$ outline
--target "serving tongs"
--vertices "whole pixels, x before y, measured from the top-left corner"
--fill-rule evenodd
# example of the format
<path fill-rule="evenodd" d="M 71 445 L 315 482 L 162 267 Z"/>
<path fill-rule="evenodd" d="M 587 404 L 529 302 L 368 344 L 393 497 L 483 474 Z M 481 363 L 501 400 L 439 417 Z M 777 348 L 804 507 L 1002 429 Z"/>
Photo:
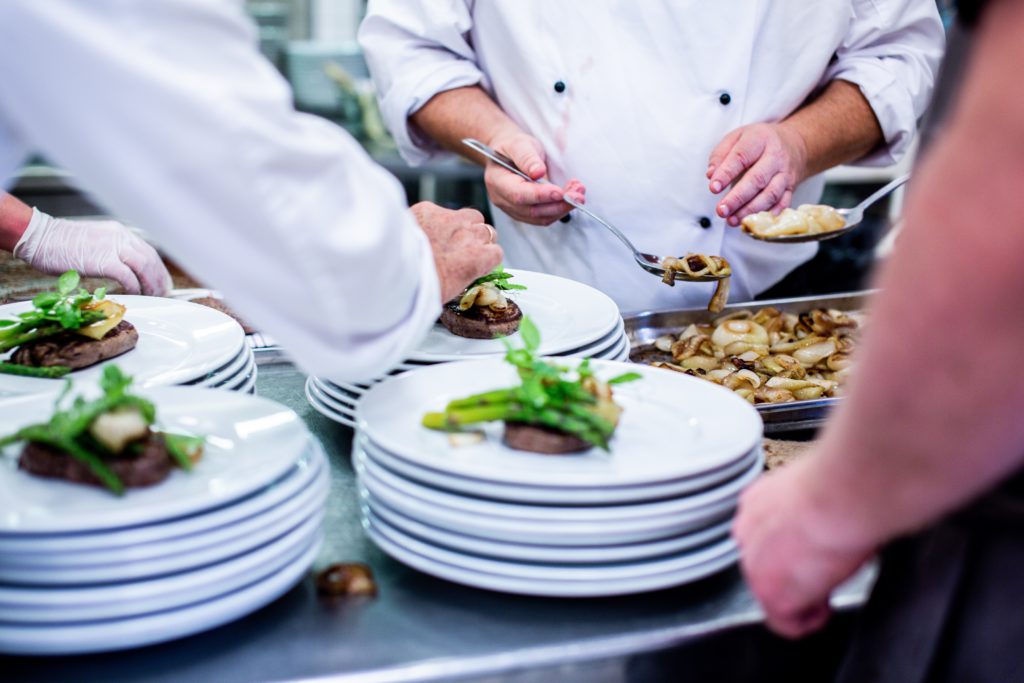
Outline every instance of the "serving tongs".
<path fill-rule="evenodd" d="M 798 243 L 833 239 L 848 233 L 857 227 L 863 220 L 865 211 L 880 200 L 907 182 L 912 174 L 908 173 L 895 179 L 878 190 L 853 208 L 836 209 L 837 213 L 844 218 L 845 226 L 837 230 L 815 233 L 769 236 L 759 235 L 744 229 L 744 233 L 753 238 L 761 241 L 777 243 Z"/>
<path fill-rule="evenodd" d="M 632 253 L 635 261 L 646 271 L 661 278 L 665 277 L 666 271 L 662 264 L 663 258 L 651 254 L 640 252 L 624 234 L 613 225 L 570 197 L 564 196 L 563 201 L 574 208 L 590 217 L 615 235 Z M 545 179 L 535 180 L 517 167 L 511 158 L 475 139 L 468 138 L 461 140 L 465 145 L 509 171 L 530 182 L 541 184 L 551 184 Z M 673 271 L 675 280 L 693 282 L 708 282 L 722 280 L 729 275 L 704 275 L 694 276 L 678 271 Z"/>

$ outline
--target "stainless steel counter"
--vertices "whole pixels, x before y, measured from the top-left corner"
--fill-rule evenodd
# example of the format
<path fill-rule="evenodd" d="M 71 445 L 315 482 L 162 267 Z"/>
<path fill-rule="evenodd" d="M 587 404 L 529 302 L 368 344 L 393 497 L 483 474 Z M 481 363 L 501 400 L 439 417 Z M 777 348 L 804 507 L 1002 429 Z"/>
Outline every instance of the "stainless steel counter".
<path fill-rule="evenodd" d="M 261 365 L 258 392 L 292 407 L 305 419 L 331 455 L 332 487 L 326 524 L 326 542 L 315 567 L 341 561 L 365 561 L 373 568 L 381 591 L 376 599 L 328 600 L 318 597 L 309 578 L 270 606 L 234 624 L 169 644 L 96 656 L 44 659 L 0 657 L 0 681 L 165 681 L 169 683 L 316 679 L 357 682 L 467 680 L 494 682 L 585 681 L 592 683 L 662 679 L 637 673 L 636 655 L 707 642 L 745 628 L 759 633 L 760 612 L 735 569 L 695 584 L 672 590 L 612 599 L 562 600 L 518 597 L 468 588 L 424 575 L 388 558 L 365 537 L 359 524 L 356 486 L 350 460 L 352 431 L 323 419 L 308 406 L 303 396 L 304 376 L 287 364 Z M 840 590 L 835 605 L 842 610 L 861 604 L 871 579 L 866 572 Z"/>

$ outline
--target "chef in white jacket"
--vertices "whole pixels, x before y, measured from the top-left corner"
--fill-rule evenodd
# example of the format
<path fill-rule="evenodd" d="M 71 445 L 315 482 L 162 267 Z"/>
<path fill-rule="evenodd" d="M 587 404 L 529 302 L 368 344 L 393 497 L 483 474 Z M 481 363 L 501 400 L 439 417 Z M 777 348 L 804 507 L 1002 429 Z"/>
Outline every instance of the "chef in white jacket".
<path fill-rule="evenodd" d="M 258 53 L 254 27 L 236 0 L 49 0 L 0 3 L 0 180 L 9 176 L 32 149 L 72 172 L 82 186 L 123 217 L 145 227 L 201 280 L 219 288 L 243 315 L 281 341 L 307 370 L 339 379 L 357 379 L 375 375 L 404 358 L 436 319 L 441 302 L 499 263 L 502 254 L 477 211 L 449 212 L 431 205 L 419 205 L 410 213 L 398 181 L 373 163 L 356 142 L 333 124 L 294 111 L 288 85 Z"/>
<path fill-rule="evenodd" d="M 584 215 L 568 215 L 563 193 L 587 203 L 626 232 L 640 250 L 664 256 L 692 252 L 722 255 L 733 265 L 732 300 L 746 300 L 766 289 L 815 254 L 815 245 L 769 245 L 729 228 L 749 213 L 818 201 L 824 184 L 820 172 L 839 163 L 891 164 L 906 152 L 927 102 L 943 45 L 943 32 L 934 0 L 840 0 L 748 2 L 585 0 L 372 0 L 360 32 L 386 121 L 406 159 L 415 165 L 450 150 L 465 154 L 460 139 L 473 136 L 509 154 L 533 178 L 548 177 L 555 186 L 535 186 L 490 163 L 485 176 L 507 265 L 563 275 L 595 286 L 611 295 L 624 310 L 703 305 L 712 285 L 665 287 L 638 267 L 618 240 Z"/>

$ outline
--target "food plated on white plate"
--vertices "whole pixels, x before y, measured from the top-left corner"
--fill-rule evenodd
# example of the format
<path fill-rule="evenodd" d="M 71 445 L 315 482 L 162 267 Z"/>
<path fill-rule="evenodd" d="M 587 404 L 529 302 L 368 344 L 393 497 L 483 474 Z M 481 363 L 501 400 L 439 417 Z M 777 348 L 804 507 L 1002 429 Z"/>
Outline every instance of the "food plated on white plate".
<path fill-rule="evenodd" d="M 524 314 L 517 304 L 507 296 L 507 292 L 527 290 L 526 286 L 510 282 L 514 275 L 500 266 L 489 274 L 475 280 L 461 295 L 444 305 L 440 318 L 441 324 L 454 335 L 472 339 L 491 339 L 508 336 L 518 331 Z"/>
<path fill-rule="evenodd" d="M 157 408 L 151 401 L 129 391 L 132 380 L 115 365 L 107 365 L 104 370 L 100 385 L 101 394 L 91 400 L 81 395 L 67 401 L 67 391 L 58 398 L 52 414 L 47 421 L 24 426 L 14 433 L 0 438 L 0 448 L 19 443 L 24 444 L 17 461 L 20 469 L 35 476 L 59 479 L 75 483 L 105 487 L 115 494 L 122 494 L 126 488 L 151 486 L 164 481 L 175 466 L 189 472 L 202 455 L 204 439 L 200 436 L 172 433 L 156 428 Z"/>
<path fill-rule="evenodd" d="M 423 425 L 431 429 L 448 431 L 456 442 L 467 434 L 483 435 L 472 429 L 481 423 L 499 421 L 504 423 L 504 443 L 513 449 L 549 454 L 575 453 L 597 447 L 607 450 L 623 409 L 613 400 L 612 386 L 641 378 L 637 373 L 627 373 L 602 381 L 596 376 L 587 358 L 572 368 L 539 358 L 535 353 L 540 345 L 540 332 L 528 317 L 523 319 L 521 327 L 522 349 L 509 346 L 505 360 L 517 369 L 521 382 L 518 386 L 493 390 L 448 402 L 444 412 L 432 412 L 423 416 Z"/>

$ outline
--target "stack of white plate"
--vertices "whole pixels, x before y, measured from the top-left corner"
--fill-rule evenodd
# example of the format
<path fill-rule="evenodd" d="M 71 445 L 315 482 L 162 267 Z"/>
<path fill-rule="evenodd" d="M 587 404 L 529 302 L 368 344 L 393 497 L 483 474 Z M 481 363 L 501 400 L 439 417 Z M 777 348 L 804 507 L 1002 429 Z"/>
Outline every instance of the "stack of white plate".
<path fill-rule="evenodd" d="M 164 298 L 125 295 L 108 297 L 126 307 L 125 319 L 135 327 L 139 336 L 136 347 L 126 353 L 88 368 L 72 372 L 69 377 L 77 382 L 96 383 L 106 364 L 116 364 L 134 378 L 135 387 L 177 385 L 193 385 L 254 394 L 258 368 L 253 353 L 245 341 L 244 331 L 234 319 L 216 310 L 193 303 Z M 61 391 L 64 381 L 0 374 L 0 397 Z M 31 308 L 29 301 L 0 306 L 0 319 L 10 318 Z"/>
<path fill-rule="evenodd" d="M 442 410 L 449 400 L 516 384 L 516 371 L 498 360 L 443 364 L 410 372 L 373 388 L 359 404 L 355 459 L 363 502 L 364 525 L 371 538 L 392 557 L 427 573 L 466 585 L 519 594 L 567 597 L 606 596 L 668 588 L 705 577 L 735 563 L 738 551 L 728 532 L 739 494 L 762 473 L 761 421 L 752 407 L 727 389 L 685 375 L 603 360 L 594 364 L 599 377 L 608 378 L 627 371 L 640 372 L 642 380 L 615 387 L 615 399 L 625 410 L 608 452 L 596 449 L 577 455 L 549 456 L 511 450 L 501 443 L 501 425 L 491 424 L 482 443 L 455 447 L 446 434 L 424 429 L 419 422 L 425 412 Z"/>
<path fill-rule="evenodd" d="M 553 357 L 592 357 L 596 359 L 626 361 L 629 356 L 630 346 L 619 310 L 613 301 L 600 291 L 572 280 L 546 274 L 527 271 L 509 270 L 514 276 L 512 282 L 526 286 L 527 290 L 510 293 L 525 315 L 530 317 L 542 333 L 539 355 Z M 458 337 L 438 323 L 413 355 L 387 375 L 367 383 L 332 382 L 324 378 L 310 377 L 306 385 L 306 398 L 318 412 L 337 422 L 353 427 L 356 409 L 361 398 L 373 385 L 396 375 L 423 367 L 451 361 L 502 358 L 506 352 L 505 341 L 521 347 L 518 333 L 505 339 L 481 340 Z"/>
<path fill-rule="evenodd" d="M 157 404 L 159 424 L 165 429 L 207 436 L 203 457 L 191 472 L 175 470 L 166 481 L 146 489 L 132 489 L 120 497 L 98 488 L 32 476 L 16 469 L 19 445 L 0 453 L 0 652 L 16 654 L 70 654 L 121 649 L 165 641 L 206 630 L 244 616 L 281 596 L 307 572 L 318 550 L 329 477 L 325 456 L 295 413 L 264 398 L 191 388 L 169 387 L 141 392 Z M 37 396 L 0 402 L 0 434 L 5 435 L 29 423 L 47 419 L 52 409 L 51 396 Z"/>

